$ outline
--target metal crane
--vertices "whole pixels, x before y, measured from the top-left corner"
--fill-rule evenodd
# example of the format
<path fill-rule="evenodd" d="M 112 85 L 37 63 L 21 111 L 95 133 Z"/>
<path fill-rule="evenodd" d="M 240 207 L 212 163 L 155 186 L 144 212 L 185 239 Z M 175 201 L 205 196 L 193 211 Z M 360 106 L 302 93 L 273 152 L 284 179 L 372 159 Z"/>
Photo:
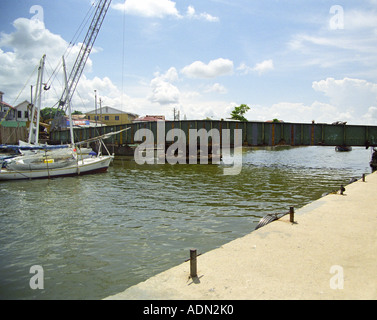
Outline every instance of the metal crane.
<path fill-rule="evenodd" d="M 71 72 L 65 88 L 62 95 L 58 106 L 56 115 L 59 117 L 59 114 L 64 114 L 69 106 L 70 102 L 75 91 L 80 78 L 95 41 L 100 29 L 111 2 L 111 0 L 99 0 L 90 26 L 83 42 L 79 53 L 77 57 Z M 52 130 L 58 128 L 61 124 L 62 119 L 55 118 L 52 124 Z"/>

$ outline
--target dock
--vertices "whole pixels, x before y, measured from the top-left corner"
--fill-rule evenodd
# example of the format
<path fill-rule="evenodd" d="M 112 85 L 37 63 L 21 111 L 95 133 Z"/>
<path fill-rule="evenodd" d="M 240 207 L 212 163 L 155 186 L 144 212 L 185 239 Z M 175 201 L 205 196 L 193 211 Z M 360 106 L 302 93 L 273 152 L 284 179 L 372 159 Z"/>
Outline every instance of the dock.
<path fill-rule="evenodd" d="M 345 187 L 344 193 L 329 194 L 301 208 L 295 208 L 294 217 L 287 215 L 260 228 L 243 237 L 230 242 L 218 248 L 196 257 L 197 277 L 190 277 L 190 260 L 181 264 L 127 289 L 124 292 L 105 298 L 109 300 L 265 300 L 274 299 L 281 300 L 306 299 L 329 300 L 362 299 L 373 300 L 377 299 L 377 209 L 376 205 L 377 183 L 377 171 Z"/>

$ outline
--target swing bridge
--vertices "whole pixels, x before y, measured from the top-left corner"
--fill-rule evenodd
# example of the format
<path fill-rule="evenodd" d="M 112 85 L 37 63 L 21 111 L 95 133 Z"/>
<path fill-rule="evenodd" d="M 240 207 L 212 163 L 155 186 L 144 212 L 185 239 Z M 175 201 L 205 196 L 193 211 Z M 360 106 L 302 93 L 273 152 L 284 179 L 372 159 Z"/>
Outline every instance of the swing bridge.
<path fill-rule="evenodd" d="M 75 141 L 87 140 L 101 135 L 121 131 L 105 141 L 107 147 L 117 155 L 127 155 L 136 146 L 141 144 L 146 139 L 140 139 L 140 129 L 151 133 L 155 147 L 162 142 L 166 148 L 179 139 L 188 146 L 190 145 L 190 137 L 193 130 L 207 132 L 207 139 L 206 143 L 210 149 L 214 143 L 213 132 L 217 131 L 220 136 L 220 145 L 223 141 L 222 137 L 224 132 L 228 132 L 230 145 L 234 146 L 234 141 L 241 141 L 242 146 L 249 147 L 300 146 L 316 146 L 373 147 L 377 147 L 377 126 L 357 125 L 316 123 L 252 122 L 247 122 L 211 120 L 185 120 L 181 121 L 166 121 L 135 123 L 121 125 L 83 128 L 74 128 Z M 53 130 L 50 135 L 50 142 L 56 144 L 70 143 L 69 130 Z M 200 148 L 202 140 L 198 139 L 197 147 Z M 176 129 L 172 135 L 176 137 L 171 139 L 172 129 Z"/>

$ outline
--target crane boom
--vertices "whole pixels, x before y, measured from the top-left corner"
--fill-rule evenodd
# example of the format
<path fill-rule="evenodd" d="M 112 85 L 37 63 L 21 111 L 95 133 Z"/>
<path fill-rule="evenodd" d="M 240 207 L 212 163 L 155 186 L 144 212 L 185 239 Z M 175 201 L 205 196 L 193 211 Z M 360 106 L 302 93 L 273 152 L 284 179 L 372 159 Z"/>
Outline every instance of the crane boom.
<path fill-rule="evenodd" d="M 80 50 L 68 79 L 67 85 L 59 101 L 58 110 L 66 111 L 68 107 L 76 88 L 86 63 L 91 51 L 104 19 L 109 7 L 112 0 L 99 0 L 97 5 L 96 10 Z M 59 112 L 55 113 L 59 115 Z"/>

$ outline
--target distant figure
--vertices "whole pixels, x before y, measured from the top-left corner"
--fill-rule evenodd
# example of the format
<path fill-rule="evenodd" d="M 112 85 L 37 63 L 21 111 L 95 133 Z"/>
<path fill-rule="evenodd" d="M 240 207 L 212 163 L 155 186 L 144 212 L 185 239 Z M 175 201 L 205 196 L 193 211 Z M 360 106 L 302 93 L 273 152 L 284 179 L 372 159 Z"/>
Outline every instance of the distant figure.
<path fill-rule="evenodd" d="M 370 164 L 371 168 L 372 168 L 372 172 L 375 172 L 377 169 L 377 149 L 375 148 L 373 148 L 373 152 L 372 157 Z"/>

